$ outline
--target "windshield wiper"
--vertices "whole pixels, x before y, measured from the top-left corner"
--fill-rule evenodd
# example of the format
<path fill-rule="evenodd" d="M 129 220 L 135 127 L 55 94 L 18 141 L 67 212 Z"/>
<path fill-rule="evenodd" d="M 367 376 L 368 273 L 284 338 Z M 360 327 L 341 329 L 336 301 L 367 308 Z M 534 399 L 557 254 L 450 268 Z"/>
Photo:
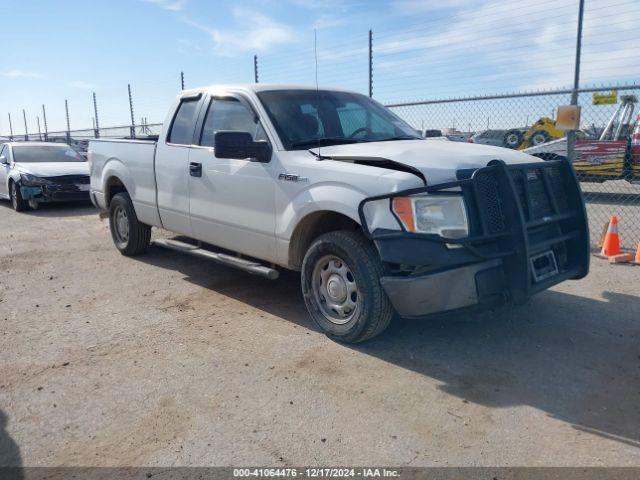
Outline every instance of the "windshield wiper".
<path fill-rule="evenodd" d="M 351 138 L 339 137 L 323 137 L 318 139 L 311 139 L 291 144 L 291 148 L 322 146 L 336 145 L 343 144 L 362 143 L 363 140 Z"/>

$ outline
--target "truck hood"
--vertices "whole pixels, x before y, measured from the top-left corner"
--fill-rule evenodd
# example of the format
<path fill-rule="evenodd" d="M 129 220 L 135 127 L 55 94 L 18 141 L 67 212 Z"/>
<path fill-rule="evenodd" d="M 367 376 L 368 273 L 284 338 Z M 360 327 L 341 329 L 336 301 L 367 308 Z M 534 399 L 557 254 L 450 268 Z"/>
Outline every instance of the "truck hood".
<path fill-rule="evenodd" d="M 341 161 L 352 161 L 361 159 L 371 162 L 388 160 L 409 167 L 422 173 L 429 185 L 433 185 L 456 180 L 456 171 L 462 169 L 480 168 L 485 166 L 492 160 L 499 159 L 508 164 L 527 163 L 542 161 L 538 158 L 518 151 L 499 147 L 458 142 L 439 142 L 420 140 L 398 140 L 400 141 L 372 142 L 329 146 L 309 150 L 315 155 L 320 155 L 326 159 Z"/>
<path fill-rule="evenodd" d="M 14 169 L 21 173 L 26 173 L 41 177 L 51 177 L 69 175 L 89 175 L 89 166 L 88 162 L 34 162 L 22 163 L 16 162 L 14 165 Z"/>

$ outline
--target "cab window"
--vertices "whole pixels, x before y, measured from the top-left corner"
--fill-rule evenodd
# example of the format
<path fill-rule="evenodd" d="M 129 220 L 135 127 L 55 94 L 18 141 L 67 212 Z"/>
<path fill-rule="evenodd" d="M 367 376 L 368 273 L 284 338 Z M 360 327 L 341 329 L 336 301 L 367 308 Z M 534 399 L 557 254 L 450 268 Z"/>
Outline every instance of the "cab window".
<path fill-rule="evenodd" d="M 248 107 L 238 100 L 233 98 L 217 99 L 211 99 L 202 130 L 200 141 L 200 145 L 205 146 L 214 146 L 215 133 L 218 131 L 237 131 L 248 132 L 253 136 L 254 140 L 267 140 L 266 135 L 260 123 L 255 121 L 255 115 Z"/>
<path fill-rule="evenodd" d="M 167 140 L 170 143 L 174 144 L 191 145 L 193 142 L 193 135 L 195 126 L 197 107 L 199 103 L 199 98 L 189 99 L 181 101 L 173 121 L 171 127 Z"/>

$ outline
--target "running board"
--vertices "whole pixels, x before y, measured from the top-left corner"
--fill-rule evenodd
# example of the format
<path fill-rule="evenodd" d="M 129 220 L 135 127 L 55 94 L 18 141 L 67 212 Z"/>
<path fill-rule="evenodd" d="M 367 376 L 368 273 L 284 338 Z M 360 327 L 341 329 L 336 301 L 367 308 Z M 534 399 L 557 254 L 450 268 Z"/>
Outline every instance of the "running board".
<path fill-rule="evenodd" d="M 258 275 L 273 280 L 277 279 L 280 276 L 278 270 L 266 266 L 259 263 L 230 255 L 215 252 L 203 249 L 191 244 L 171 239 L 155 239 L 152 243 L 158 246 L 214 261 L 221 264 L 239 269 L 251 274 Z"/>

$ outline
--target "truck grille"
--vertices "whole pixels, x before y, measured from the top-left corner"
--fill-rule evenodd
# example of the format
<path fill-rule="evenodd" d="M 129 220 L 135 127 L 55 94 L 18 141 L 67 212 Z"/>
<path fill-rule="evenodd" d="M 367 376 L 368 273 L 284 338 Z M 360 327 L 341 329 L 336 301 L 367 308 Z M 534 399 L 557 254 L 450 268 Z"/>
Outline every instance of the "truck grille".
<path fill-rule="evenodd" d="M 588 236 L 586 218 L 580 189 L 570 164 L 560 161 L 551 161 L 518 165 L 492 164 L 475 172 L 466 188 L 471 190 L 466 196 L 469 208 L 476 211 L 479 222 L 473 226 L 472 238 L 477 238 L 476 252 L 482 255 L 512 250 L 512 254 L 504 259 L 507 274 L 516 286 L 511 290 L 526 295 L 554 282 L 558 278 L 577 276 L 575 272 L 584 273 L 588 267 Z M 535 264 L 552 259 L 557 268 L 553 278 L 537 275 Z M 520 278 L 515 272 L 529 271 L 527 278 Z M 496 240 L 483 243 L 483 238 Z"/>
<path fill-rule="evenodd" d="M 518 169 L 510 170 L 509 174 L 513 183 L 518 202 L 521 208 L 526 221 L 540 220 L 553 215 L 557 209 L 558 214 L 565 213 L 569 210 L 569 203 L 567 197 L 567 189 L 561 172 L 558 167 L 539 169 Z M 475 184 L 478 197 L 478 205 L 485 217 L 488 233 L 493 234 L 505 231 L 507 224 L 503 207 L 504 197 L 501 193 L 497 172 L 485 171 L 480 171 L 474 177 Z"/>

